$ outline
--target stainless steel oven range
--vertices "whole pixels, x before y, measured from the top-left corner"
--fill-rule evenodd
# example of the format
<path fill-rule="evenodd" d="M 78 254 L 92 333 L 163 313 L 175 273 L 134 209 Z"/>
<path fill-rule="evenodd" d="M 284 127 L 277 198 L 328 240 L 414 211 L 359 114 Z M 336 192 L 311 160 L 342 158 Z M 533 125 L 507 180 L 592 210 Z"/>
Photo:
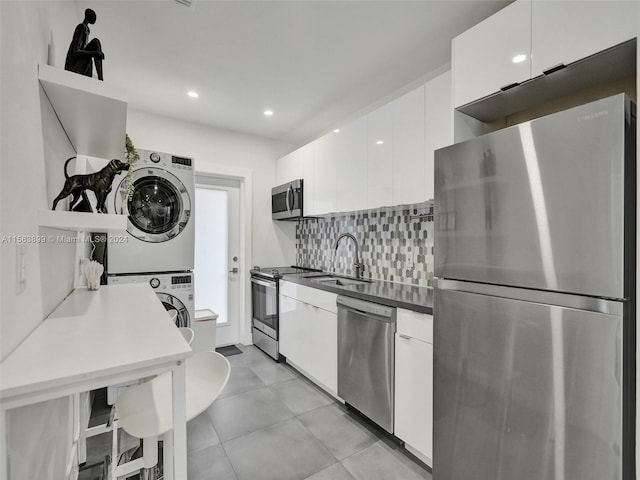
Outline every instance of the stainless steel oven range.
<path fill-rule="evenodd" d="M 279 280 L 284 275 L 305 272 L 318 272 L 318 270 L 302 267 L 291 266 L 281 267 L 256 267 L 250 270 L 251 276 L 252 306 L 252 338 L 255 345 L 277 361 L 280 359 L 278 343 L 279 335 Z"/>

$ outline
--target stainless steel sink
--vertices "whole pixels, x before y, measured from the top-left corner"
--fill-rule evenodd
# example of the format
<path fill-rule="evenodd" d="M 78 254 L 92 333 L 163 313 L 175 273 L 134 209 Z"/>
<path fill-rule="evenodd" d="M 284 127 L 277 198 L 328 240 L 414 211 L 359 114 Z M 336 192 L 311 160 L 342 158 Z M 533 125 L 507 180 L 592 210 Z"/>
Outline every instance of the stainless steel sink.
<path fill-rule="evenodd" d="M 309 277 L 309 280 L 327 285 L 343 286 L 362 285 L 372 283 L 368 280 L 351 278 L 332 275 L 327 275 L 325 276 Z"/>

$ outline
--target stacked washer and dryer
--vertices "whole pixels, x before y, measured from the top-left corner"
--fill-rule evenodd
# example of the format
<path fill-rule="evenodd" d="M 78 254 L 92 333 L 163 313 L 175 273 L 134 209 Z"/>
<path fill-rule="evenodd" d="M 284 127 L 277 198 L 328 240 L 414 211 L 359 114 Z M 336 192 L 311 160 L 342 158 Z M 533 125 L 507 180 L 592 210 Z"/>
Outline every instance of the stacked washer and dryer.
<path fill-rule="evenodd" d="M 177 311 L 176 325 L 191 327 L 194 317 L 194 287 L 193 278 L 195 243 L 194 215 L 195 181 L 193 159 L 155 151 L 139 150 L 140 159 L 132 169 L 133 195 L 128 196 L 124 178 L 109 195 L 107 204 L 110 211 L 128 216 L 126 237 L 112 239 L 108 244 L 107 255 L 107 284 L 149 283 L 169 313 Z"/>

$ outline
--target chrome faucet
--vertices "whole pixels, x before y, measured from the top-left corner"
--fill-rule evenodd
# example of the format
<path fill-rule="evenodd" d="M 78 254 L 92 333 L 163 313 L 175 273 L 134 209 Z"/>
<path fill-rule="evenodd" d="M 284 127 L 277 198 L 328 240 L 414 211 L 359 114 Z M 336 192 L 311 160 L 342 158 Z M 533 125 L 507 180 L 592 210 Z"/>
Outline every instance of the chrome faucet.
<path fill-rule="evenodd" d="M 360 261 L 359 256 L 359 247 L 357 239 L 353 235 L 349 233 L 344 233 L 339 235 L 334 244 L 333 248 L 335 253 L 337 251 L 340 240 L 345 237 L 349 238 L 354 241 L 355 247 L 355 262 L 353 266 L 355 271 L 355 278 L 361 278 L 363 271 L 363 265 Z"/>

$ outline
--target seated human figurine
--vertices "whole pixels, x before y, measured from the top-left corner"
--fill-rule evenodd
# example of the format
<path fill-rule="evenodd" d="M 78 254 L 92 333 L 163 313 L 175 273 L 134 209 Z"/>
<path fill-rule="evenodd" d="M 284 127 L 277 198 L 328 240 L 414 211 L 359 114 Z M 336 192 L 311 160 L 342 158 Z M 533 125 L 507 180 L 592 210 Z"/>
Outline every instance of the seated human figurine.
<path fill-rule="evenodd" d="M 88 25 L 96 23 L 96 13 L 91 9 L 86 9 L 83 22 L 76 27 L 72 40 L 67 53 L 65 64 L 65 70 L 70 71 L 91 77 L 93 76 L 93 63 L 95 63 L 96 71 L 99 80 L 103 80 L 103 75 L 102 62 L 104 59 L 104 54 L 101 47 L 100 41 L 96 38 L 89 41 L 90 30 Z"/>

